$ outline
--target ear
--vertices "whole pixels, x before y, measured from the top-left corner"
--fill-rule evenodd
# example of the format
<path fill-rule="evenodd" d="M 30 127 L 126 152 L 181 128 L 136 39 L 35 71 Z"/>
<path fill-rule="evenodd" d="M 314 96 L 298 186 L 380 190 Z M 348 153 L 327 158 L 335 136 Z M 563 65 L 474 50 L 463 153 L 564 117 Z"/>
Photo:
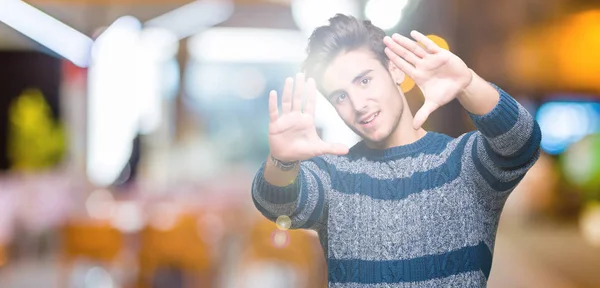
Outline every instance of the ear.
<path fill-rule="evenodd" d="M 389 61 L 388 64 L 388 70 L 394 81 L 397 85 L 399 85 L 404 82 L 405 78 L 405 73 L 401 70 L 391 61 Z"/>

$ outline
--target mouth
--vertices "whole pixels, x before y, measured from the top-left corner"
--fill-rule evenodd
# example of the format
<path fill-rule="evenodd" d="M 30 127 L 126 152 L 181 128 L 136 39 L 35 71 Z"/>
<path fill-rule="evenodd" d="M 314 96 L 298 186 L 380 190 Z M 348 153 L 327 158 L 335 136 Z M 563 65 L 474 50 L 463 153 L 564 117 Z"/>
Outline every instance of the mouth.
<path fill-rule="evenodd" d="M 378 116 L 380 112 L 377 112 L 367 117 L 362 119 L 359 123 L 363 125 L 367 125 L 373 122 Z"/>

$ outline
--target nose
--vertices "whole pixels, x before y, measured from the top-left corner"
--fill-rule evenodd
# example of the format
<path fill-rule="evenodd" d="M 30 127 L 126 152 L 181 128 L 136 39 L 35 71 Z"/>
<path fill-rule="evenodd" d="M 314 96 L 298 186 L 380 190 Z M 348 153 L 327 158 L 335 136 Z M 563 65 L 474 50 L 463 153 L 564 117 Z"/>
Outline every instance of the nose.
<path fill-rule="evenodd" d="M 354 97 L 350 97 L 353 109 L 360 114 L 366 112 L 367 104 L 365 97 L 357 96 L 352 96 Z"/>

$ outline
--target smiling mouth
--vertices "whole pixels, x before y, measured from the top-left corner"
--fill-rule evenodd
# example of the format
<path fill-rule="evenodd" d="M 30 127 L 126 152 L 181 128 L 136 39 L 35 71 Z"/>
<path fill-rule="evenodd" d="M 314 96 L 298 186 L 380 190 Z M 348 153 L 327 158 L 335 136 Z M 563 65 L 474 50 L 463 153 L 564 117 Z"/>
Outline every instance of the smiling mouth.
<path fill-rule="evenodd" d="M 372 122 L 379 114 L 381 112 L 378 112 L 374 114 L 369 118 L 365 120 L 360 122 L 362 124 L 368 124 Z"/>

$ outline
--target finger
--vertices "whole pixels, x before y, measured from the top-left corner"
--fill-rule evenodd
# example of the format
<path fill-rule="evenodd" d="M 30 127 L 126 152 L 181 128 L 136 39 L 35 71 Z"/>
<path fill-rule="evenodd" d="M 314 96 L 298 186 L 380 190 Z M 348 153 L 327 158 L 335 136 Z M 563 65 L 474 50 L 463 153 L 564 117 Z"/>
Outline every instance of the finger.
<path fill-rule="evenodd" d="M 407 49 L 419 57 L 422 58 L 429 54 L 425 49 L 416 42 L 406 37 L 396 33 L 391 36 L 395 43 L 396 43 Z"/>
<path fill-rule="evenodd" d="M 430 39 L 426 36 L 419 32 L 415 30 L 414 30 L 409 34 L 416 40 L 420 43 L 431 53 L 435 53 L 439 52 L 443 48 L 441 48 Z"/>
<path fill-rule="evenodd" d="M 274 122 L 278 119 L 279 115 L 277 99 L 277 93 L 275 90 L 271 90 L 269 94 L 269 110 L 270 122 Z"/>
<path fill-rule="evenodd" d="M 431 113 L 432 113 L 439 108 L 439 105 L 433 102 L 429 101 L 425 101 L 425 102 L 422 107 L 418 110 L 414 117 L 413 126 L 415 130 L 420 129 Z"/>
<path fill-rule="evenodd" d="M 317 89 L 316 88 L 316 83 L 314 79 L 310 77 L 307 81 L 306 90 L 307 88 L 307 97 L 305 106 L 303 112 L 308 114 L 313 115 L 315 114 L 316 100 Z"/>
<path fill-rule="evenodd" d="M 303 73 L 298 73 L 296 76 L 294 88 L 293 99 L 293 103 L 292 110 L 294 111 L 301 112 L 302 110 L 302 104 L 304 96 L 305 77 Z"/>
<path fill-rule="evenodd" d="M 386 47 L 384 51 L 390 60 L 391 61 L 401 70 L 407 75 L 413 79 L 415 79 L 416 68 L 404 59 L 393 52 L 393 51 Z"/>
<path fill-rule="evenodd" d="M 349 148 L 345 145 L 337 143 L 330 143 L 322 142 L 321 149 L 322 154 L 343 155 L 347 154 L 349 152 Z"/>
<path fill-rule="evenodd" d="M 410 51 L 393 40 L 389 37 L 386 36 L 384 39 L 384 43 L 385 43 L 388 49 L 389 49 L 397 55 L 401 57 L 411 64 L 416 66 L 417 60 L 418 62 L 421 58 L 419 57 L 414 53 Z"/>
<path fill-rule="evenodd" d="M 294 81 L 293 78 L 289 77 L 287 78 L 286 78 L 282 94 L 282 113 L 288 113 L 291 111 L 292 107 L 292 93 Z"/>

